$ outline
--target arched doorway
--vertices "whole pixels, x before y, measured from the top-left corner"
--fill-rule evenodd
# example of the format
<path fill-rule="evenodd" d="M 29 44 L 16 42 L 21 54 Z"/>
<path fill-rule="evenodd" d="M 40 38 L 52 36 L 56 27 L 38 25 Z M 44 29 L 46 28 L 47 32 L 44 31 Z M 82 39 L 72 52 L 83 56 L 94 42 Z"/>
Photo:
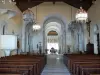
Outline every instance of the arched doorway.
<path fill-rule="evenodd" d="M 94 54 L 99 54 L 99 49 L 100 51 L 99 46 L 99 41 L 100 43 L 99 38 L 99 29 L 98 25 L 95 25 L 94 28 Z"/>
<path fill-rule="evenodd" d="M 78 52 L 84 52 L 84 28 L 83 30 L 84 26 L 83 28 L 84 25 L 81 23 L 75 22 L 77 21 L 72 21 L 69 25 L 69 31 L 71 32 L 71 36 L 72 38 L 71 39 L 73 47 L 74 52 L 73 50 L 73 52 L 77 53 Z"/>
<path fill-rule="evenodd" d="M 66 28 L 65 24 L 62 20 L 62 19 L 56 16 L 52 16 L 50 17 L 49 17 L 44 21 L 43 26 L 43 43 L 44 47 L 43 45 L 43 50 L 47 49 L 47 43 L 48 39 L 47 41 L 47 36 L 50 31 L 56 31 L 58 34 L 58 38 L 59 42 L 58 40 L 59 46 L 59 53 L 61 54 L 65 52 L 66 50 Z"/>
<path fill-rule="evenodd" d="M 58 54 L 59 52 L 59 42 L 58 33 L 55 31 L 52 30 L 48 32 L 47 37 L 47 46 L 48 52 L 46 53 L 51 54 L 52 53 L 51 49 L 53 49 L 53 53 L 54 53 Z"/>

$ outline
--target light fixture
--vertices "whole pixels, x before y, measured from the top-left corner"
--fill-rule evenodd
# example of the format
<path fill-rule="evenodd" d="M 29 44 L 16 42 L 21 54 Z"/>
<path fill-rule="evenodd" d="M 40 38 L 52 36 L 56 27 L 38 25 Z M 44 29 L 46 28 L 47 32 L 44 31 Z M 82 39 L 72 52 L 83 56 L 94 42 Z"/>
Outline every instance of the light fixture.
<path fill-rule="evenodd" d="M 34 25 L 33 26 L 33 30 L 39 30 L 41 28 L 40 25 L 36 24 Z"/>
<path fill-rule="evenodd" d="M 32 22 L 30 21 L 34 22 L 34 14 L 29 7 L 27 10 L 23 12 L 23 17 L 24 21 L 25 21 Z"/>
<path fill-rule="evenodd" d="M 15 4 L 16 4 L 15 0 L 2 0 L 0 1 L 4 4 L 6 4 L 6 2 L 9 2 L 10 4 L 15 2 Z"/>
<path fill-rule="evenodd" d="M 88 14 L 81 6 L 80 8 L 77 12 L 75 17 L 77 22 L 78 21 L 84 22 L 85 20 L 85 23 L 88 18 Z M 79 0 L 81 1 L 83 0 Z"/>
<path fill-rule="evenodd" d="M 76 20 L 79 21 L 86 21 L 88 18 L 88 14 L 81 6 L 80 9 L 77 11 L 76 16 Z"/>
<path fill-rule="evenodd" d="M 36 8 L 36 20 L 34 25 L 33 23 L 33 30 L 36 31 L 40 29 L 41 28 L 39 24 L 37 24 L 37 5 Z"/>

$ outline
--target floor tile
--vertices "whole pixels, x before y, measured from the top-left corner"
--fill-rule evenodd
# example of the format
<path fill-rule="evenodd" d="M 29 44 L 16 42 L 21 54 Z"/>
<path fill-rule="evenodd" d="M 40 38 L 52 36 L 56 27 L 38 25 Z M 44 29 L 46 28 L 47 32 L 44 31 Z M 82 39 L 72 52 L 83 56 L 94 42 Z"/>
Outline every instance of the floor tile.
<path fill-rule="evenodd" d="M 63 62 L 62 55 L 58 55 L 55 54 L 51 55 L 47 55 L 47 64 L 44 69 L 42 73 L 40 74 L 43 75 L 70 75 L 70 74 L 67 68 L 64 64 Z"/>

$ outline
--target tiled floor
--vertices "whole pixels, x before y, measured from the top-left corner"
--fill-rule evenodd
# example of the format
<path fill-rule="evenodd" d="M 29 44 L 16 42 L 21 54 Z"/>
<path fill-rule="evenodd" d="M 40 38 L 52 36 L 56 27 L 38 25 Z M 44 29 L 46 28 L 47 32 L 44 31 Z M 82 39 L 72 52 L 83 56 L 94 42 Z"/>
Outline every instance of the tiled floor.
<path fill-rule="evenodd" d="M 51 55 L 47 55 L 47 64 L 44 69 L 41 75 L 70 75 L 70 74 L 67 68 L 66 67 L 63 63 L 62 59 L 62 55 L 58 55 L 52 54 Z"/>

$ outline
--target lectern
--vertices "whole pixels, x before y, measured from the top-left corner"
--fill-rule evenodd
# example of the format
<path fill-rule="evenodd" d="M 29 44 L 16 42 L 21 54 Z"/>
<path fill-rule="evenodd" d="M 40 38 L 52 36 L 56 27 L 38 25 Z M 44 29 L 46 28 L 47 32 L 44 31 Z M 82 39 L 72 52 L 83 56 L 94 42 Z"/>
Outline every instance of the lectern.
<path fill-rule="evenodd" d="M 87 45 L 86 46 L 87 54 L 94 54 L 94 44 L 90 43 L 90 25 L 91 21 L 90 20 L 86 23 L 87 25 L 87 31 L 89 32 L 89 36 L 88 40 L 89 40 Z"/>
<path fill-rule="evenodd" d="M 13 35 L 0 35 L 0 50 L 4 50 L 6 56 L 9 56 L 10 55 L 10 51 L 13 50 L 17 49 L 17 36 Z"/>
<path fill-rule="evenodd" d="M 93 44 L 89 42 L 89 44 L 88 42 L 86 49 L 87 47 L 87 54 L 94 54 L 94 44 Z"/>

